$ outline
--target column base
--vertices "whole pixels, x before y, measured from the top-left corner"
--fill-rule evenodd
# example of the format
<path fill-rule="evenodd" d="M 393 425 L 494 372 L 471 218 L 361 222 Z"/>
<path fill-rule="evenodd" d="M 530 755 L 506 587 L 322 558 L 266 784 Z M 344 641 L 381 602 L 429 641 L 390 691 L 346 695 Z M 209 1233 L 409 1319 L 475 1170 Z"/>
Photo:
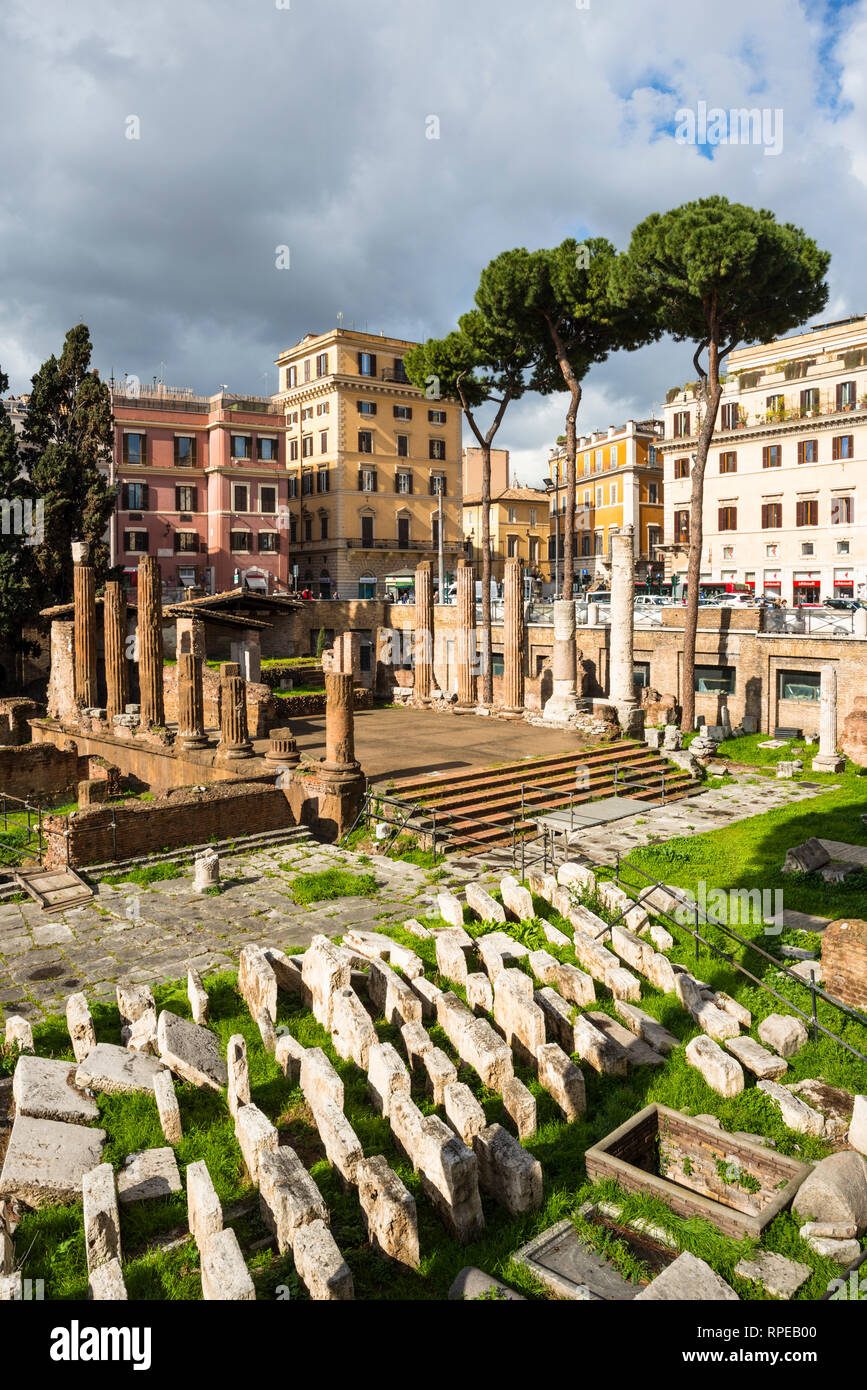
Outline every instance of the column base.
<path fill-rule="evenodd" d="M 306 765 L 310 769 L 332 781 L 339 782 L 352 782 L 361 775 L 361 766 L 358 762 L 339 764 L 330 763 L 324 760 L 318 763 L 311 763 Z"/>
<path fill-rule="evenodd" d="M 193 751 L 206 749 L 209 745 L 208 737 L 204 734 L 200 735 L 191 734 L 189 735 L 179 735 L 177 741 L 177 746 L 183 751 Z"/>
<path fill-rule="evenodd" d="M 626 737 L 643 738 L 645 725 L 645 710 L 635 702 L 621 702 L 610 700 L 607 703 L 616 710 L 622 736 Z"/>
<path fill-rule="evenodd" d="M 811 766 L 812 770 L 817 771 L 835 773 L 842 773 L 845 769 L 845 759 L 836 754 L 819 754 L 812 761 Z"/>
<path fill-rule="evenodd" d="M 572 682 L 558 682 L 555 679 L 553 692 L 543 708 L 542 716 L 545 723 L 566 724 L 579 712 L 581 705 Z M 557 690 L 558 683 L 565 687 Z"/>
<path fill-rule="evenodd" d="M 254 756 L 253 744 L 249 743 L 244 745 L 230 746 L 218 746 L 214 759 L 220 764 L 229 764 L 250 759 Z"/>

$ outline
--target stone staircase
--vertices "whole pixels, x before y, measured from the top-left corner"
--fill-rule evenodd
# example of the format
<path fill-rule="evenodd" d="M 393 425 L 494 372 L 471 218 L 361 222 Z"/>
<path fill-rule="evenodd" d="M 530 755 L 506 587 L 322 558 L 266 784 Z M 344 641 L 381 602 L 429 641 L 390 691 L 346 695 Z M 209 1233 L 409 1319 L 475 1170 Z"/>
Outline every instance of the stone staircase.
<path fill-rule="evenodd" d="M 455 773 L 432 774 L 398 781 L 389 794 L 430 814 L 429 829 L 435 820 L 437 837 L 459 852 L 502 848 L 512 843 L 513 827 L 516 836 L 530 836 L 536 831 L 536 817 L 617 795 L 654 806 L 693 794 L 701 785 L 686 772 L 667 761 L 659 753 L 634 740 L 623 740 L 612 746 L 588 746 L 560 756 L 525 760 Z"/>

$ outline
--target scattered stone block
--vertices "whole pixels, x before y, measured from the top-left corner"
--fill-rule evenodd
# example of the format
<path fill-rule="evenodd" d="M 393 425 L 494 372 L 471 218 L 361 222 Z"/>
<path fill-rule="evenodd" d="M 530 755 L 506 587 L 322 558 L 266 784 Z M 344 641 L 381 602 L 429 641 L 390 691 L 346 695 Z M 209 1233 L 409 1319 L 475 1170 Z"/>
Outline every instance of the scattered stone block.
<path fill-rule="evenodd" d="M 272 1025 L 276 1021 L 277 1005 L 277 981 L 275 973 L 262 947 L 255 945 L 246 945 L 240 951 L 237 985 L 238 992 L 244 1000 L 252 1017 L 256 1019 L 261 1009 L 265 1010 L 271 1019 Z"/>
<path fill-rule="evenodd" d="M 597 982 L 607 985 L 608 972 L 621 967 L 618 957 L 582 931 L 575 931 L 573 938 L 573 944 L 579 962 Z"/>
<path fill-rule="evenodd" d="M 216 1036 L 209 1030 L 163 1009 L 158 1018 L 157 1033 L 160 1060 L 182 1079 L 200 1087 L 220 1091 L 227 1086 L 227 1069 Z"/>
<path fill-rule="evenodd" d="M 318 1301 L 348 1301 L 354 1299 L 354 1287 L 351 1273 L 327 1225 L 321 1220 L 314 1220 L 299 1227 L 294 1236 L 293 1257 L 296 1271 L 310 1294 L 311 1299 Z"/>
<path fill-rule="evenodd" d="M 621 924 L 612 925 L 610 939 L 612 951 L 627 965 L 641 974 L 647 975 L 650 961 L 654 953 L 653 946 Z"/>
<path fill-rule="evenodd" d="M 792 1206 L 794 1212 L 806 1220 L 854 1225 L 858 1236 L 867 1231 L 867 1161 L 853 1149 L 833 1154 L 817 1163 L 795 1195 Z"/>
<path fill-rule="evenodd" d="M 572 1121 L 586 1110 L 585 1083 L 583 1073 L 556 1043 L 549 1043 L 538 1050 L 538 1080 L 553 1098 L 567 1121 Z"/>
<path fill-rule="evenodd" d="M 840 1138 L 848 1133 L 854 1108 L 854 1096 L 844 1089 L 831 1086 L 817 1079 L 805 1079 L 791 1085 L 790 1091 L 825 1117 L 824 1136 L 828 1138 Z"/>
<path fill-rule="evenodd" d="M 582 904 L 570 902 L 562 905 L 561 915 L 565 917 L 573 928 L 591 940 L 601 942 L 608 939 L 610 932 L 610 928 L 607 922 Z"/>
<path fill-rule="evenodd" d="M 446 1117 L 464 1144 L 471 1149 L 475 1135 L 481 1131 L 487 1123 L 483 1108 L 465 1082 L 453 1082 L 444 1087 L 444 1106 Z"/>
<path fill-rule="evenodd" d="M 328 1097 L 324 1097 L 315 1112 L 314 1118 L 329 1162 L 338 1171 L 345 1187 L 355 1184 L 357 1166 L 363 1156 L 363 1150 L 358 1136 L 340 1108 Z"/>
<path fill-rule="evenodd" d="M 643 930 L 643 934 L 648 936 L 658 952 L 666 952 L 672 950 L 675 944 L 674 938 L 668 930 L 659 923 L 649 923 Z"/>
<path fill-rule="evenodd" d="M 440 975 L 449 980 L 462 986 L 466 986 L 467 974 L 467 963 L 463 948 L 456 933 L 444 931 L 437 934 L 436 941 L 436 952 L 437 968 Z"/>
<path fill-rule="evenodd" d="M 474 1031 L 476 1023 L 485 1020 L 477 1020 L 475 1016 L 455 994 L 450 992 L 441 992 L 437 1000 L 436 1020 L 459 1055 L 463 1058 L 467 1035 Z"/>
<path fill-rule="evenodd" d="M 251 1103 L 251 1095 L 246 1041 L 242 1035 L 237 1034 L 230 1037 L 227 1047 L 227 1103 L 231 1115 L 236 1118 L 240 1106 Z"/>
<path fill-rule="evenodd" d="M 477 938 L 476 949 L 492 982 L 494 981 L 500 972 L 530 953 L 522 943 L 515 941 L 505 933 L 500 931 L 494 931 Z"/>
<path fill-rule="evenodd" d="M 706 1262 L 688 1252 L 684 1252 L 637 1295 L 634 1301 L 739 1301 L 738 1295 Z"/>
<path fill-rule="evenodd" d="M 557 927 L 547 922 L 543 922 L 543 932 L 547 941 L 552 944 L 558 947 L 570 946 L 571 944 L 569 937 Z"/>
<path fill-rule="evenodd" d="M 223 1214 L 220 1202 L 204 1160 L 199 1160 L 188 1165 L 186 1171 L 186 1186 L 189 1230 L 195 1240 L 200 1253 L 204 1252 L 211 1239 L 223 1229 Z"/>
<path fill-rule="evenodd" d="M 201 1026 L 207 1025 L 209 1018 L 209 999 L 200 975 L 200 973 L 188 966 L 187 977 L 187 993 L 194 1022 Z"/>
<path fill-rule="evenodd" d="M 121 1239 L 117 1189 L 114 1171 L 110 1163 L 102 1163 L 82 1176 L 83 1213 L 87 1266 L 89 1271 L 111 1260 L 121 1258 Z"/>
<path fill-rule="evenodd" d="M 777 1052 L 780 1056 L 788 1058 L 796 1054 L 808 1041 L 808 1032 L 803 1023 L 795 1017 L 778 1014 L 771 1014 L 758 1023 L 757 1031 L 760 1041 Z"/>
<path fill-rule="evenodd" d="M 532 919 L 534 915 L 532 894 L 520 884 L 519 880 L 513 875 L 505 875 L 500 882 L 501 893 L 507 918 L 518 922 Z"/>
<path fill-rule="evenodd" d="M 68 997 L 66 1005 L 66 1020 L 75 1058 L 79 1064 L 97 1047 L 95 1028 L 85 995 L 81 993 L 75 993 Z"/>
<path fill-rule="evenodd" d="M 403 922 L 403 929 L 413 935 L 421 939 L 428 939 L 432 937 L 430 930 L 417 920 L 411 918 Z"/>
<path fill-rule="evenodd" d="M 715 1005 L 724 1012 L 729 1013 L 744 1029 L 750 1029 L 752 1025 L 752 1015 L 747 1009 L 726 993 L 717 991 L 714 996 Z"/>
<path fill-rule="evenodd" d="M 374 958 L 370 963 L 367 981 L 368 995 L 375 1008 L 383 1015 L 388 1022 L 399 1027 L 406 1022 L 421 1021 L 423 1012 L 422 998 L 423 990 L 423 977 L 414 978 L 411 985 L 398 976 L 385 962 Z"/>
<path fill-rule="evenodd" d="M 526 1086 L 516 1077 L 512 1076 L 505 1083 L 502 1094 L 504 1108 L 515 1126 L 519 1141 L 536 1132 L 537 1122 L 536 1116 L 537 1112 L 536 1099 Z M 540 1054 L 545 1049 L 540 1047 Z"/>
<path fill-rule="evenodd" d="M 639 980 L 629 971 L 622 967 L 618 967 L 609 971 L 606 982 L 615 999 L 637 1002 L 641 1000 L 641 992 Z"/>
<path fill-rule="evenodd" d="M 254 1018 L 259 1030 L 264 1049 L 268 1054 L 273 1056 L 276 1051 L 276 1043 L 277 1039 L 275 1027 L 271 1016 L 265 1008 L 261 1008 Z"/>
<path fill-rule="evenodd" d="M 614 1007 L 616 1012 L 633 1034 L 657 1052 L 666 1055 L 682 1044 L 680 1040 L 649 1014 L 625 1001 L 617 1000 Z"/>
<path fill-rule="evenodd" d="M 495 1301 L 526 1301 L 524 1297 L 477 1267 L 467 1265 L 458 1274 L 449 1289 L 448 1299 L 452 1301 L 472 1301 L 481 1299 Z"/>
<path fill-rule="evenodd" d="M 539 1047 L 545 1043 L 545 1016 L 532 997 L 532 981 L 520 970 L 503 970 L 494 981 L 494 1020 L 504 1032 L 507 1044 L 523 1057 L 529 1059 L 535 1058 Z"/>
<path fill-rule="evenodd" d="M 574 1050 L 574 1026 L 572 1021 L 574 1006 L 570 1005 L 552 988 L 547 986 L 534 992 L 534 1000 L 543 1012 L 545 1023 L 546 1039 L 557 1043 L 570 1053 Z"/>
<path fill-rule="evenodd" d="M 61 1060 L 54 1060 L 27 1054 L 20 1054 L 14 1073 L 12 1089 L 18 1115 L 87 1125 L 98 1118 L 98 1108 L 94 1100 L 74 1087 L 73 1080 L 76 1070 L 75 1064 Z"/>
<path fill-rule="evenodd" d="M 422 1118 L 414 1165 L 418 1171 L 423 1189 L 436 1207 L 446 1227 L 457 1240 L 464 1243 L 474 1238 L 484 1226 L 479 1190 L 478 1164 L 473 1152 L 435 1115 Z"/>
<path fill-rule="evenodd" d="M 817 837 L 810 837 L 803 844 L 791 848 L 787 851 L 783 869 L 784 873 L 794 872 L 809 873 L 826 866 L 830 861 L 831 856 Z"/>
<path fill-rule="evenodd" d="M 596 875 L 590 868 L 574 861 L 567 861 L 559 866 L 557 873 L 557 883 L 563 887 L 576 886 L 580 889 L 587 892 L 595 892 L 597 885 Z"/>
<path fill-rule="evenodd" d="M 276 1151 L 279 1141 L 277 1130 L 263 1112 L 253 1103 L 240 1105 L 235 1118 L 235 1137 L 241 1150 L 248 1173 L 253 1184 L 259 1184 L 259 1156 L 262 1151 Z"/>
<path fill-rule="evenodd" d="M 819 1255 L 837 1261 L 844 1269 L 854 1262 L 862 1253 L 860 1242 L 854 1239 L 848 1240 L 842 1240 L 810 1236 L 806 1241 Z"/>
<path fill-rule="evenodd" d="M 127 1301 L 128 1297 L 119 1259 L 115 1258 L 97 1266 L 90 1271 L 88 1283 L 88 1296 L 94 1301 Z"/>
<path fill-rule="evenodd" d="M 800 1228 L 799 1233 L 802 1238 L 806 1240 L 814 1238 L 841 1240 L 855 1238 L 858 1230 L 853 1222 L 807 1222 Z"/>
<path fill-rule="evenodd" d="M 486 1019 L 477 1019 L 474 1026 L 463 1038 L 463 1049 L 457 1049 L 463 1061 L 472 1066 L 486 1086 L 501 1093 L 507 1081 L 514 1073 L 514 1065 L 510 1047 L 495 1031 Z"/>
<path fill-rule="evenodd" d="M 173 1149 L 167 1147 L 150 1149 L 127 1155 L 123 1167 L 117 1172 L 117 1189 L 119 1202 L 124 1204 L 166 1196 L 183 1188 Z"/>
<path fill-rule="evenodd" d="M 337 991 L 332 1004 L 332 1042 L 339 1056 L 344 1060 L 351 1060 L 362 1070 L 367 1070 L 370 1049 L 377 1043 L 377 1034 L 369 1014 L 353 989 L 347 987 Z"/>
<path fill-rule="evenodd" d="M 368 1086 L 375 1109 L 384 1116 L 388 1116 L 392 1097 L 397 1093 L 410 1095 L 410 1077 L 406 1067 L 393 1045 L 389 1043 L 378 1043 L 370 1048 L 368 1070 Z"/>
<path fill-rule="evenodd" d="M 232 1228 L 225 1228 L 214 1235 L 208 1243 L 200 1258 L 203 1299 L 207 1301 L 255 1301 L 255 1287 L 245 1263 L 235 1232 Z"/>
<path fill-rule="evenodd" d="M 744 1088 L 744 1073 L 738 1061 L 734 1057 L 727 1055 L 708 1035 L 702 1034 L 690 1040 L 685 1049 L 686 1062 L 699 1071 L 710 1088 L 721 1096 L 730 1097 L 741 1093 Z"/>
<path fill-rule="evenodd" d="M 790 1299 L 812 1274 L 811 1266 L 794 1261 L 776 1253 L 762 1251 L 751 1257 L 741 1259 L 735 1267 L 735 1274 L 741 1278 L 760 1284 L 774 1297 Z"/>
<path fill-rule="evenodd" d="M 761 1079 L 776 1080 L 787 1071 L 788 1064 L 784 1059 L 766 1049 L 749 1036 L 738 1036 L 726 1040 L 726 1048 L 737 1058 L 741 1065 Z"/>
<path fill-rule="evenodd" d="M 574 1050 L 580 1057 L 601 1074 L 625 1076 L 627 1069 L 627 1061 L 625 1053 L 610 1040 L 605 1034 L 583 1015 L 578 1015 L 574 1021 Z"/>
<path fill-rule="evenodd" d="M 489 976 L 482 972 L 474 972 L 467 975 L 465 983 L 465 988 L 468 1006 L 476 1013 L 490 1013 L 493 1009 L 493 990 Z"/>
<path fill-rule="evenodd" d="M 344 1105 L 344 1089 L 343 1082 L 325 1053 L 321 1048 L 307 1048 L 304 1053 L 300 1069 L 300 1085 L 305 1098 L 315 1116 L 320 1105 L 326 1097 L 331 1099 L 341 1111 Z"/>
<path fill-rule="evenodd" d="M 334 994 L 340 989 L 349 987 L 351 966 L 335 945 L 325 936 L 316 934 L 304 955 L 302 966 L 302 990 L 304 1001 L 312 1010 L 318 1023 L 330 1031 L 332 1002 Z"/>
<path fill-rule="evenodd" d="M 854 1097 L 854 1103 L 848 1136 L 849 1143 L 852 1148 L 867 1156 L 867 1096 L 859 1094 Z"/>
<path fill-rule="evenodd" d="M 279 1253 L 284 1254 L 292 1248 L 295 1232 L 302 1226 L 316 1220 L 328 1224 L 329 1216 L 327 1206 L 316 1184 L 295 1152 L 285 1144 L 273 1151 L 263 1150 L 259 1157 L 259 1187 L 261 1215 L 266 1226 L 276 1238 Z"/>
<path fill-rule="evenodd" d="M 303 995 L 303 987 L 302 970 L 303 956 L 294 958 L 276 948 L 266 947 L 264 951 L 265 956 L 274 973 L 277 982 L 278 990 L 295 995 Z"/>
<path fill-rule="evenodd" d="M 357 1171 L 358 1193 L 369 1241 L 373 1249 L 407 1267 L 418 1268 L 420 1261 L 417 1213 L 415 1200 L 382 1155 L 360 1161 Z"/>
<path fill-rule="evenodd" d="M 424 1053 L 423 1062 L 434 1104 L 439 1105 L 444 1102 L 444 1087 L 457 1079 L 457 1069 L 446 1054 L 439 1047 L 432 1047 Z"/>
<path fill-rule="evenodd" d="M 552 903 L 552 896 L 558 885 L 556 875 L 531 871 L 526 874 L 527 885 L 532 893 L 545 899 L 548 903 Z"/>
<path fill-rule="evenodd" d="M 530 967 L 536 977 L 544 984 L 557 990 L 562 997 L 582 1006 L 595 1002 L 595 988 L 591 977 L 570 964 L 562 964 L 547 952 L 543 951 L 531 952 L 529 959 Z"/>
<path fill-rule="evenodd" d="M 16 1045 L 21 1052 L 34 1052 L 34 1045 L 32 1028 L 29 1022 L 21 1016 L 15 1015 L 7 1018 L 5 1028 L 5 1042 L 7 1046 Z"/>
<path fill-rule="evenodd" d="M 399 1093 L 393 1099 L 389 1119 L 392 1135 L 398 1148 L 413 1166 L 417 1168 L 417 1160 L 421 1145 L 423 1116 L 419 1109 L 409 1096 Z"/>
<path fill-rule="evenodd" d="M 428 1019 L 437 1017 L 437 1001 L 444 991 L 422 976 L 412 981 L 412 990 L 419 1001 L 420 1021 L 422 1017 Z"/>
<path fill-rule="evenodd" d="M 78 1066 L 75 1075 L 75 1084 L 79 1089 L 108 1093 L 119 1093 L 152 1092 L 154 1077 L 164 1069 L 161 1061 L 139 1052 L 135 1052 L 113 1044 L 99 1043 Z"/>
<path fill-rule="evenodd" d="M 106 1141 L 106 1131 L 78 1125 L 67 1125 L 59 1120 L 34 1119 L 28 1115 L 16 1115 L 0 1175 L 0 1198 L 10 1198 L 35 1208 L 69 1204 L 81 1196 L 83 1176 L 103 1161 L 103 1145 Z"/>
<path fill-rule="evenodd" d="M 764 1092 L 779 1108 L 783 1121 L 789 1128 L 799 1132 L 820 1136 L 824 1133 L 824 1116 L 814 1110 L 784 1087 L 772 1080 L 760 1080 L 757 1084 L 757 1089 Z"/>
<path fill-rule="evenodd" d="M 154 1077 L 154 1093 L 162 1129 L 165 1137 L 169 1144 L 174 1145 L 180 1143 L 183 1136 L 180 1109 L 172 1078 L 168 1071 L 163 1070 Z"/>
<path fill-rule="evenodd" d="M 302 1063 L 306 1050 L 289 1032 L 282 1032 L 277 1037 L 274 1058 L 289 1081 L 300 1082 Z"/>
<path fill-rule="evenodd" d="M 463 907 L 457 897 L 451 892 L 444 891 L 437 894 L 437 909 L 441 918 L 453 928 L 462 932 L 468 937 L 464 945 L 471 944 L 471 939 L 464 931 Z"/>
<path fill-rule="evenodd" d="M 116 998 L 121 1021 L 121 1039 L 125 1045 L 143 1052 L 155 1051 L 154 1046 L 157 1020 L 155 1000 L 152 991 L 147 986 L 120 985 L 116 986 Z"/>
<path fill-rule="evenodd" d="M 465 886 L 465 895 L 468 906 L 472 909 L 483 922 L 493 922 L 506 923 L 506 911 L 503 905 L 495 900 L 479 883 L 469 882 Z"/>
<path fill-rule="evenodd" d="M 625 1059 L 627 1066 L 638 1066 L 642 1065 L 663 1066 L 665 1058 L 661 1054 L 606 1013 L 599 1011 L 588 1011 L 584 1016 L 589 1023 L 605 1036 L 615 1053 Z"/>
<path fill-rule="evenodd" d="M 410 1071 L 423 1060 L 425 1054 L 435 1046 L 421 1023 L 414 1022 L 402 1025 L 401 1031 L 401 1038 L 406 1053 L 408 1067 Z"/>
<path fill-rule="evenodd" d="M 676 975 L 672 964 L 662 952 L 655 952 L 648 966 L 647 977 L 653 985 L 663 993 L 676 993 Z"/>
<path fill-rule="evenodd" d="M 416 978 L 424 974 L 424 963 L 418 955 L 407 947 L 389 940 L 389 961 L 392 966 L 400 969 L 408 979 Z"/>
<path fill-rule="evenodd" d="M 542 1204 L 543 1184 L 541 1164 L 530 1154 L 499 1124 L 491 1124 L 474 1136 L 473 1151 L 478 1162 L 478 1179 L 480 1187 L 513 1214 L 536 1209 Z"/>

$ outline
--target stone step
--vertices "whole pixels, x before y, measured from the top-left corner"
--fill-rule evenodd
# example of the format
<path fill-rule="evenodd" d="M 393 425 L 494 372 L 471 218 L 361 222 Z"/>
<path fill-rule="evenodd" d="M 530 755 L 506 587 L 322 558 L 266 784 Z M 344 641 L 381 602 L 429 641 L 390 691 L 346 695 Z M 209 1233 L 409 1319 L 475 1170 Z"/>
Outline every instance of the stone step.
<path fill-rule="evenodd" d="M 460 786 L 489 785 L 491 781 L 509 779 L 530 780 L 534 774 L 542 774 L 562 768 L 574 767 L 579 763 L 602 760 L 613 761 L 614 757 L 611 746 L 589 746 L 570 753 L 545 758 L 515 761 L 484 769 L 475 768 L 453 775 L 440 784 L 445 787 Z M 395 785 L 395 791 L 402 794 L 416 788 L 428 795 L 432 790 L 430 778 L 421 779 L 414 777 L 398 781 Z M 647 752 L 646 746 L 633 740 L 625 740 L 617 744 L 617 751 L 622 754 Z"/>

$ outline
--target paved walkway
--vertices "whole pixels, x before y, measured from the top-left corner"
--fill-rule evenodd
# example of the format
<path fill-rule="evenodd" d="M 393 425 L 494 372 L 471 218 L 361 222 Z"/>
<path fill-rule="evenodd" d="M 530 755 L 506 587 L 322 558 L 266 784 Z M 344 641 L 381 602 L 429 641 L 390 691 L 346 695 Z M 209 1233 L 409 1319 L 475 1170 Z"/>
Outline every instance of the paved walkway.
<path fill-rule="evenodd" d="M 290 951 L 306 946 L 315 934 L 339 935 L 351 926 L 370 927 L 404 920 L 432 908 L 438 891 L 452 879 L 452 874 L 431 883 L 427 870 L 379 856 L 364 857 L 316 842 L 295 840 L 284 845 L 221 859 L 222 890 L 217 897 L 192 893 L 192 866 L 182 869 L 183 876 L 142 887 L 135 884 L 99 886 L 92 904 L 59 912 L 44 912 L 33 902 L 0 904 L 0 1019 L 16 1012 L 35 1020 L 45 1014 L 64 1010 L 67 995 L 81 989 L 92 999 L 113 1000 L 116 982 L 163 983 L 183 977 L 188 964 L 201 971 L 237 968 L 239 952 L 248 943 L 262 943 Z M 295 904 L 287 886 L 296 873 L 314 873 L 334 867 L 375 874 L 381 890 L 373 897 L 347 897 L 302 907 Z"/>

